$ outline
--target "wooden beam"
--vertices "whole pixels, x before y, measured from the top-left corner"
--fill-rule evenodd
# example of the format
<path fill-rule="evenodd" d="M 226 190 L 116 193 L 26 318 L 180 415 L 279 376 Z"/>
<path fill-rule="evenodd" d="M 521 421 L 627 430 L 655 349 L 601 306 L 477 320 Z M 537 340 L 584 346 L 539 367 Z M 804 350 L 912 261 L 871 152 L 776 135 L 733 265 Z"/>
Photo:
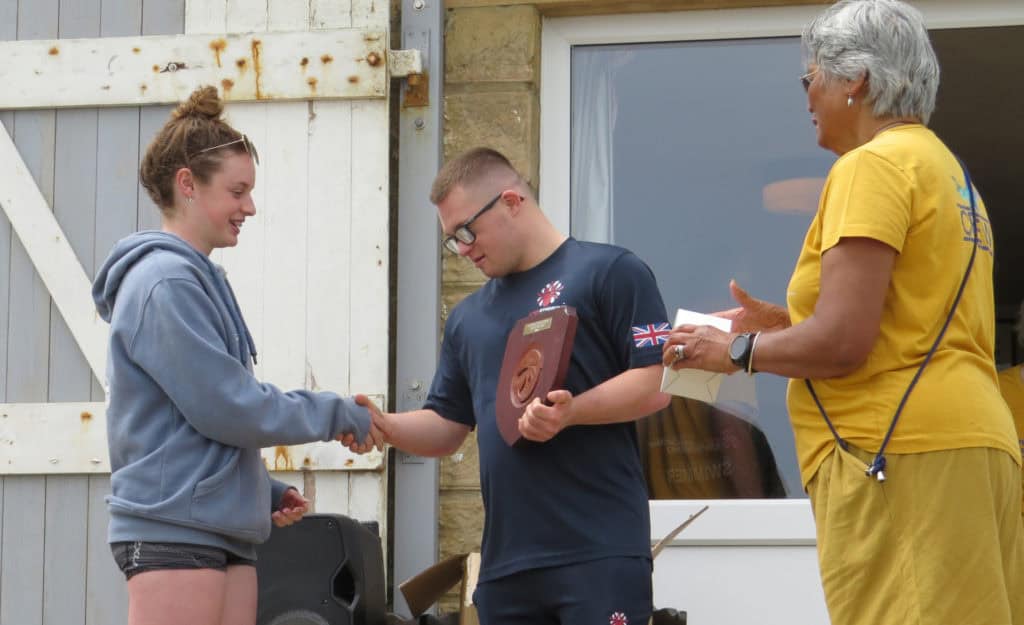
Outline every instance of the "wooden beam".
<path fill-rule="evenodd" d="M 726 9 L 828 4 L 826 0 L 446 0 L 445 6 L 449 9 L 480 7 L 531 5 L 536 7 L 544 16 L 553 17 L 658 12 L 693 10 Z"/>
<path fill-rule="evenodd" d="M 97 380 L 103 385 L 105 381 L 108 327 L 97 315 L 91 294 L 91 282 L 50 208 L 17 150 L 7 130 L 0 126 L 0 163 L 7 165 L 0 169 L 0 204 L 2 208 L 80 348 Z"/>
<path fill-rule="evenodd" d="M 82 474 L 110 472 L 105 407 L 104 402 L 81 402 L 77 403 L 34 403 L 0 404 L 0 475 L 31 474 Z M 329 470 L 342 471 L 381 471 L 384 466 L 382 452 L 375 451 L 362 455 L 353 454 L 336 442 L 317 442 L 308 444 L 264 449 L 262 455 L 267 467 L 273 471 Z M 372 396 L 377 405 L 385 405 L 383 396 Z"/>
<path fill-rule="evenodd" d="M 386 31 L 354 28 L 317 31 L 228 34 L 9 41 L 0 43 L 0 85 L 0 109 L 48 108 L 155 104 L 181 102 L 197 85 L 210 84 L 217 86 L 226 101 L 338 99 L 381 99 L 387 97 L 389 59 Z M 415 60 L 404 54 L 400 58 L 401 72 L 416 68 Z"/>

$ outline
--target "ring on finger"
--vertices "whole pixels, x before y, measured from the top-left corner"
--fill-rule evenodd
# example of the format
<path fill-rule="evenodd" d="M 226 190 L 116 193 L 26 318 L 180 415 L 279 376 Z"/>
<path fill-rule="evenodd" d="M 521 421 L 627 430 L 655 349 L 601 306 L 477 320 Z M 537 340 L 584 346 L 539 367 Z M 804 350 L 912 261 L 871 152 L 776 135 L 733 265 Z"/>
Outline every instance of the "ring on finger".
<path fill-rule="evenodd" d="M 685 345 L 681 344 L 676 344 L 673 349 L 673 356 L 674 354 L 673 362 L 685 359 Z"/>

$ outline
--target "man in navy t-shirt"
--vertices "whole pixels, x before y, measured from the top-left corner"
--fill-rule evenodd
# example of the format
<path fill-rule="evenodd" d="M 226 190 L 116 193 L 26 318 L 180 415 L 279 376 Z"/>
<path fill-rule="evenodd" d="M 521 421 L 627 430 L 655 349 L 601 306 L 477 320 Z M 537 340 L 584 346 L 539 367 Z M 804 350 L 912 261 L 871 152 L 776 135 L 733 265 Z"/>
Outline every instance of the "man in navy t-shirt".
<path fill-rule="evenodd" d="M 651 270 L 629 250 L 609 245 L 577 241 L 558 232 L 540 210 L 529 187 L 503 155 L 484 148 L 469 151 L 446 164 L 436 178 L 430 199 L 437 205 L 448 249 L 473 261 L 491 280 L 455 307 L 447 319 L 440 360 L 424 409 L 400 414 L 373 413 L 389 444 L 424 457 L 446 455 L 456 451 L 472 428 L 477 428 L 485 518 L 481 568 L 474 597 L 482 625 L 504 625 L 536 623 L 646 625 L 652 609 L 650 527 L 647 496 L 633 421 L 665 407 L 669 399 L 659 391 L 663 345 L 671 328 Z M 574 306 L 579 321 L 564 388 L 550 392 L 547 404 L 534 399 L 518 422 L 524 442 L 509 448 L 498 431 L 495 414 L 495 396 L 507 338 L 516 321 L 541 308 L 560 305 Z"/>

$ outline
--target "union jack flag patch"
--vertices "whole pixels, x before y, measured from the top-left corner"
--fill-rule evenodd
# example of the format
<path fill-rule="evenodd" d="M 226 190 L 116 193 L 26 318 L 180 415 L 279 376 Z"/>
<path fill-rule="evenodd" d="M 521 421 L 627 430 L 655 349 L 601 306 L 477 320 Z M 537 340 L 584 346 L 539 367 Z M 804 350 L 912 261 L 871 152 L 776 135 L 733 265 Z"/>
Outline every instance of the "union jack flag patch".
<path fill-rule="evenodd" d="M 628 620 L 625 614 L 620 612 L 616 612 L 611 615 L 609 622 L 609 625 L 628 625 Z"/>
<path fill-rule="evenodd" d="M 563 284 L 558 280 L 548 283 L 540 292 L 537 297 L 537 303 L 539 307 L 547 307 L 553 305 L 556 300 L 560 297 L 564 288 Z"/>
<path fill-rule="evenodd" d="M 652 347 L 667 343 L 671 328 L 669 322 L 664 322 L 657 324 L 649 324 L 642 326 L 633 326 L 632 330 L 634 343 L 637 348 Z"/>

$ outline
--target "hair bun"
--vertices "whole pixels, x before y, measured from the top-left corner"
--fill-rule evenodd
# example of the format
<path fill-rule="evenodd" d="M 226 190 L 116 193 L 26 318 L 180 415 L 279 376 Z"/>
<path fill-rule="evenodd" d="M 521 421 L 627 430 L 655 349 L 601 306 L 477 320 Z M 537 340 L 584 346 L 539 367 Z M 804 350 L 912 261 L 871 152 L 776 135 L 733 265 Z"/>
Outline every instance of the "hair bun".
<path fill-rule="evenodd" d="M 224 103 L 221 99 L 216 88 L 209 85 L 196 88 L 187 100 L 179 104 L 172 114 L 172 119 L 180 119 L 186 117 L 203 117 L 211 119 L 218 119 L 223 111 Z"/>

